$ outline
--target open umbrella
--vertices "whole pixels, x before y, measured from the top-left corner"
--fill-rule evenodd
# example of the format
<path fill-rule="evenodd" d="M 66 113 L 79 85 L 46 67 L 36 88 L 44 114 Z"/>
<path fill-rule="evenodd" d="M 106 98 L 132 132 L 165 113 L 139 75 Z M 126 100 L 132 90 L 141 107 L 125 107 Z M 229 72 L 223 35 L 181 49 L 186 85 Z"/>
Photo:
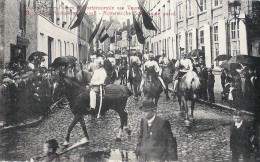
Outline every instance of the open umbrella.
<path fill-rule="evenodd" d="M 195 49 L 191 51 L 187 56 L 188 57 L 201 57 L 205 58 L 205 52 L 203 50 L 197 49 Z"/>
<path fill-rule="evenodd" d="M 76 62 L 77 60 L 78 59 L 73 56 L 62 56 L 64 57 L 59 57 L 55 59 L 51 65 L 51 67 L 57 68 L 58 67 L 63 66 L 67 66 L 72 64 Z"/>
<path fill-rule="evenodd" d="M 33 52 L 28 58 L 29 61 L 31 61 L 38 57 L 49 56 L 45 53 L 40 51 L 35 51 L 37 52 Z"/>
<path fill-rule="evenodd" d="M 233 69 L 242 69 L 242 65 L 239 63 L 230 63 L 229 61 L 225 60 L 224 60 L 220 66 L 221 68 L 230 70 Z"/>
<path fill-rule="evenodd" d="M 233 56 L 227 55 L 220 55 L 216 57 L 215 60 L 216 61 L 221 61 L 228 60 Z"/>

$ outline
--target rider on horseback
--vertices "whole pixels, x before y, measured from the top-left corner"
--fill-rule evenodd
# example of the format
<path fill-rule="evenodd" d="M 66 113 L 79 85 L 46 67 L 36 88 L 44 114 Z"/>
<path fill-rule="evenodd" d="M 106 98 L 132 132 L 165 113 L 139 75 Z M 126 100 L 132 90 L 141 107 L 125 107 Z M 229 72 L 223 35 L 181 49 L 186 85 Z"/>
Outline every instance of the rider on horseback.
<path fill-rule="evenodd" d="M 107 60 L 109 60 L 113 68 L 113 71 L 115 71 L 118 78 L 118 72 L 116 66 L 116 60 L 112 51 L 111 50 L 108 54 Z"/>
<path fill-rule="evenodd" d="M 181 54 L 181 59 L 178 60 L 175 65 L 175 68 L 178 69 L 178 73 L 176 77 L 175 76 L 174 87 L 173 91 L 176 95 L 176 91 L 179 80 L 180 79 L 189 71 L 192 71 L 193 69 L 193 65 L 190 59 L 186 58 L 186 54 L 184 52 L 182 53 Z"/>
<path fill-rule="evenodd" d="M 159 59 L 159 65 L 161 69 L 160 70 L 159 76 L 160 75 L 161 75 L 163 67 L 164 67 L 168 66 L 169 62 L 170 62 L 168 58 L 167 58 L 165 53 L 163 53 L 161 57 Z"/>
<path fill-rule="evenodd" d="M 159 74 L 160 70 L 158 63 L 154 60 L 154 56 L 153 53 L 150 53 L 149 56 L 149 60 L 144 63 L 143 68 L 144 66 L 144 72 L 147 68 L 152 67 L 153 67 L 156 73 Z M 164 89 L 165 89 L 166 86 L 165 85 L 160 75 L 158 75 L 158 79 L 159 79 Z M 141 91 L 144 83 L 144 78 L 141 83 L 140 87 Z"/>
<path fill-rule="evenodd" d="M 89 85 L 91 86 L 90 95 L 90 113 L 93 114 L 94 114 L 96 106 L 96 96 L 100 89 L 99 88 L 100 86 L 104 84 L 107 76 L 107 74 L 104 68 L 103 67 L 103 59 L 99 58 L 98 57 L 95 61 L 97 68 L 96 70 L 95 70 L 90 83 Z"/>
<path fill-rule="evenodd" d="M 88 71 L 92 73 L 96 68 L 95 59 L 96 59 L 96 55 L 91 55 L 90 58 L 90 62 L 87 68 Z"/>
<path fill-rule="evenodd" d="M 130 63 L 132 64 L 133 63 L 137 63 L 138 66 L 142 65 L 141 64 L 141 62 L 139 58 L 135 52 L 130 58 Z"/>

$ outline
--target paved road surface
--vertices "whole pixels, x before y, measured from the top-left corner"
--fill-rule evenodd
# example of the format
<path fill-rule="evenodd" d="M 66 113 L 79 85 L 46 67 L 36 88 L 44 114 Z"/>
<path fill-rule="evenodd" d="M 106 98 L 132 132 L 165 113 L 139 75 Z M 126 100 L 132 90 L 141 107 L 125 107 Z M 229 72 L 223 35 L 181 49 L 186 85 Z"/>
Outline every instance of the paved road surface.
<path fill-rule="evenodd" d="M 162 116 L 170 121 L 174 136 L 176 136 L 178 144 L 178 154 L 180 160 L 195 160 L 200 161 L 219 160 L 221 161 L 230 159 L 229 142 L 229 125 L 231 121 L 231 113 L 222 111 L 200 104 L 195 104 L 195 121 L 191 129 L 187 129 L 184 125 L 184 121 L 180 114 L 179 108 L 175 100 L 166 101 L 164 95 L 159 99 L 158 110 L 158 115 Z M 106 116 L 91 122 L 90 117 L 86 116 L 85 120 L 87 124 L 87 128 L 91 139 L 91 143 L 70 151 L 62 155 L 62 158 L 69 160 L 86 159 L 91 158 L 91 156 L 111 159 L 126 158 L 126 154 L 128 153 L 128 158 L 132 160 L 136 160 L 133 151 L 135 147 L 139 129 L 140 119 L 144 115 L 138 109 L 141 104 L 141 101 L 136 101 L 131 97 L 130 97 L 126 108 L 129 114 L 129 125 L 132 131 L 130 138 L 125 133 L 121 142 L 116 142 L 115 139 L 120 124 L 118 115 L 114 111 L 109 111 Z M 23 160 L 30 159 L 30 157 L 41 155 L 43 143 L 48 139 L 54 138 L 57 139 L 60 144 L 62 143 L 66 134 L 69 123 L 72 121 L 72 115 L 68 107 L 63 109 L 58 110 L 36 126 L 7 132 L 1 132 L 0 147 L 0 160 Z M 75 142 L 84 137 L 80 126 L 78 123 L 71 134 L 71 142 Z M 107 151 L 111 148 L 112 152 Z M 61 148 L 57 151 L 60 152 Z"/>

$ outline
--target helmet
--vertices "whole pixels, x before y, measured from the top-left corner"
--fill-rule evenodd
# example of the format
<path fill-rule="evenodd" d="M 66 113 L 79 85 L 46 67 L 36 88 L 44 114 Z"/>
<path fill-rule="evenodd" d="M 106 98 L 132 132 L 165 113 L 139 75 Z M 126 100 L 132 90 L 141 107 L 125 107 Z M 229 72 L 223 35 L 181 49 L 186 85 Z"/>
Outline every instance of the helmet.
<path fill-rule="evenodd" d="M 92 59 L 96 59 L 96 55 L 91 55 L 90 58 Z"/>
<path fill-rule="evenodd" d="M 149 56 L 149 58 L 154 58 L 154 57 L 153 53 L 150 53 Z"/>
<path fill-rule="evenodd" d="M 95 60 L 96 64 L 101 65 L 105 64 L 104 63 L 104 62 L 103 58 L 99 57 Z"/>

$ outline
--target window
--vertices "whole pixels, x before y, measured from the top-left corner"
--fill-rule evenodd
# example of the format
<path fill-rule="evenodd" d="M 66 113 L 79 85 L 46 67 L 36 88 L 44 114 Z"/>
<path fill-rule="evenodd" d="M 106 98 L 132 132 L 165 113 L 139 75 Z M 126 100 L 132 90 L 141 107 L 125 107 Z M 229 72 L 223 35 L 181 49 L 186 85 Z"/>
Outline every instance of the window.
<path fill-rule="evenodd" d="M 201 30 L 200 33 L 200 44 L 204 44 L 204 30 Z"/>
<path fill-rule="evenodd" d="M 59 25 L 60 23 L 60 1 L 58 0 L 56 0 L 56 9 L 55 7 L 56 15 L 56 25 Z"/>
<path fill-rule="evenodd" d="M 178 20 L 182 20 L 183 19 L 182 10 L 183 5 L 184 4 L 180 3 L 178 5 L 177 11 L 178 9 Z"/>
<path fill-rule="evenodd" d="M 61 53 L 62 55 L 61 48 L 61 42 L 62 41 L 58 40 L 58 44 L 57 55 L 61 57 L 62 56 Z"/>
<path fill-rule="evenodd" d="M 66 49 L 67 47 L 66 46 L 66 42 L 64 40 L 64 53 L 66 57 L 66 51 L 67 53 Z"/>
<path fill-rule="evenodd" d="M 188 16 L 193 16 L 194 15 L 193 10 L 193 5 L 192 7 L 193 3 L 192 5 L 193 0 L 188 0 Z"/>
<path fill-rule="evenodd" d="M 222 5 L 222 0 L 214 0 L 214 7 L 218 7 L 218 6 Z"/>
<path fill-rule="evenodd" d="M 166 16 L 165 9 L 165 4 L 162 8 L 162 12 L 163 22 L 162 21 L 163 28 L 162 26 L 164 32 L 166 30 L 166 26 L 165 17 Z"/>
<path fill-rule="evenodd" d="M 201 49 L 205 52 L 205 48 L 204 39 L 204 30 L 202 30 L 204 29 L 200 30 L 199 35 L 199 44 Z"/>
<path fill-rule="evenodd" d="M 214 25 L 216 26 L 213 26 L 213 44 L 214 48 L 213 46 L 214 50 L 215 58 L 219 55 L 219 48 L 218 33 L 218 25 Z M 216 65 L 219 66 L 219 62 L 217 60 Z M 214 58 L 213 59 L 214 61 Z"/>
<path fill-rule="evenodd" d="M 170 6 L 171 8 L 170 4 L 170 0 L 168 0 L 167 4 L 168 6 L 168 29 L 172 28 L 171 27 L 171 10 Z"/>
<path fill-rule="evenodd" d="M 205 3 L 208 1 L 204 0 L 200 0 L 200 10 L 199 8 L 200 12 L 202 12 L 206 11 L 207 8 L 206 7 L 207 4 Z"/>
<path fill-rule="evenodd" d="M 158 26 L 160 30 L 159 31 L 160 34 L 161 28 L 161 17 L 160 10 L 158 10 L 158 16 L 157 14 L 158 18 Z"/>
<path fill-rule="evenodd" d="M 239 37 L 240 37 L 239 33 L 240 35 L 239 30 L 239 26 L 237 22 L 233 21 L 232 23 L 231 21 L 230 29 L 231 27 L 230 31 L 231 30 L 231 54 L 232 56 L 236 56 L 236 55 L 240 54 L 240 42 Z"/>
<path fill-rule="evenodd" d="M 179 58 L 181 57 L 177 57 L 180 56 L 181 52 L 180 53 L 181 45 L 181 34 L 179 34 L 178 37 L 178 47 L 179 55 L 176 57 Z"/>
<path fill-rule="evenodd" d="M 188 34 L 188 49 L 190 53 L 192 50 L 192 32 L 191 32 L 189 33 Z"/>

